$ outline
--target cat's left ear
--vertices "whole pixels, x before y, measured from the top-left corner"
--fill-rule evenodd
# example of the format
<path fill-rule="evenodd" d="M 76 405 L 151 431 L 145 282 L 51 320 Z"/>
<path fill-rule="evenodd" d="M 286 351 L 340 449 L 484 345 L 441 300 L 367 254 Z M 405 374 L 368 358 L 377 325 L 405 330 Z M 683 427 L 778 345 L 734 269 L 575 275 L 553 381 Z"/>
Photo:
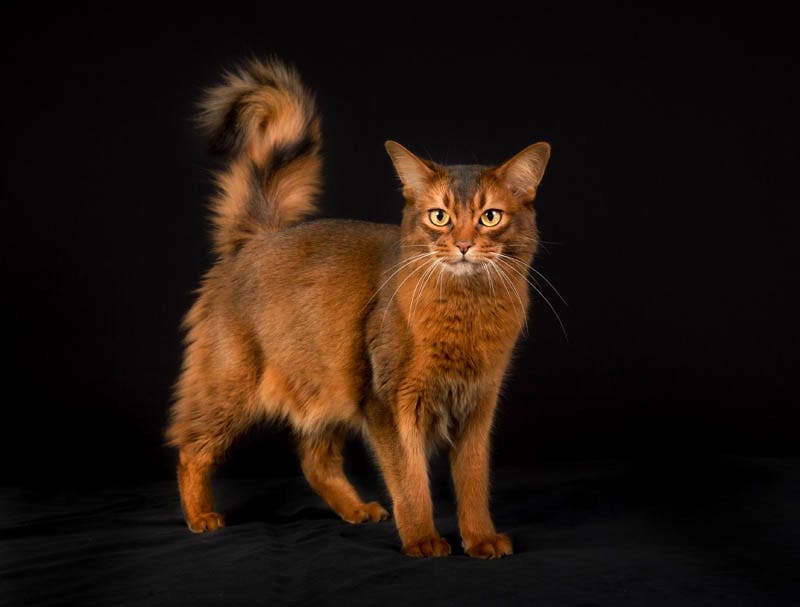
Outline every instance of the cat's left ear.
<path fill-rule="evenodd" d="M 529 146 L 495 169 L 495 173 L 519 201 L 525 204 L 533 203 L 537 188 L 542 178 L 550 156 L 551 147 L 547 142 L 539 142 Z"/>

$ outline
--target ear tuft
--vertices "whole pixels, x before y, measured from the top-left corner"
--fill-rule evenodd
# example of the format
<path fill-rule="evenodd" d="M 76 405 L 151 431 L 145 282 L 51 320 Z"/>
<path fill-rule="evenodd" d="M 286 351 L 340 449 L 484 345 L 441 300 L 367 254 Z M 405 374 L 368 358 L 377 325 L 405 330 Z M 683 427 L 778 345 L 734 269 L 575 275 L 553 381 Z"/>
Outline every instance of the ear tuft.
<path fill-rule="evenodd" d="M 431 167 L 403 146 L 396 142 L 389 140 L 385 142 L 385 148 L 392 161 L 398 176 L 403 184 L 405 195 L 411 194 L 414 197 L 419 196 L 424 190 L 435 173 Z"/>
<path fill-rule="evenodd" d="M 551 147 L 547 142 L 538 142 L 527 147 L 499 167 L 494 171 L 497 175 L 520 201 L 526 203 L 532 203 L 535 197 L 537 188 L 542 178 L 550 156 Z"/>

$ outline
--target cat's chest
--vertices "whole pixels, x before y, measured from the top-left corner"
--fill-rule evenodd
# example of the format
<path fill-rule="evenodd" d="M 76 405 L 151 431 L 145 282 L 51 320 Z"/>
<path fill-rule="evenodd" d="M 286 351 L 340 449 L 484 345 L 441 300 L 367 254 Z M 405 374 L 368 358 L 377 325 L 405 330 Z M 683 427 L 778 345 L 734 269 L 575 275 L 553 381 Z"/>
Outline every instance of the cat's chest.
<path fill-rule="evenodd" d="M 496 375 L 496 370 L 491 363 L 492 357 L 484 344 L 480 344 L 463 336 L 440 336 L 435 337 L 431 336 L 417 344 L 414 354 L 413 369 L 414 379 L 426 408 L 436 423 L 451 426 L 458 423 L 466 417 L 487 391 Z"/>
<path fill-rule="evenodd" d="M 418 368 L 427 368 L 431 376 L 446 376 L 467 381 L 474 381 L 497 368 L 515 342 L 519 329 L 514 323 L 504 324 L 492 310 L 485 307 L 472 305 L 452 306 L 438 306 L 434 305 L 420 314 L 421 323 L 415 323 L 412 330 L 415 356 Z"/>
<path fill-rule="evenodd" d="M 433 425 L 439 427 L 439 435 L 444 433 L 446 428 L 457 427 L 492 389 L 502 376 L 515 340 L 516 332 L 514 328 L 503 327 L 498 324 L 496 316 L 473 310 L 465 306 L 456 309 L 442 310 L 432 306 L 421 316 L 426 321 L 415 327 L 413 359 L 414 375 L 427 409 L 431 415 Z"/>
<path fill-rule="evenodd" d="M 486 393 L 489 382 L 480 378 L 451 374 L 447 375 L 429 375 L 421 386 L 419 397 L 422 408 L 420 421 L 430 434 L 451 443 L 453 438 L 457 436 L 474 409 L 479 406 Z"/>
<path fill-rule="evenodd" d="M 489 365 L 487 347 L 463 336 L 438 335 L 428 337 L 416 343 L 414 355 L 416 365 L 418 369 L 425 369 L 431 377 L 440 377 L 444 376 L 465 381 L 472 381 L 482 376 Z"/>

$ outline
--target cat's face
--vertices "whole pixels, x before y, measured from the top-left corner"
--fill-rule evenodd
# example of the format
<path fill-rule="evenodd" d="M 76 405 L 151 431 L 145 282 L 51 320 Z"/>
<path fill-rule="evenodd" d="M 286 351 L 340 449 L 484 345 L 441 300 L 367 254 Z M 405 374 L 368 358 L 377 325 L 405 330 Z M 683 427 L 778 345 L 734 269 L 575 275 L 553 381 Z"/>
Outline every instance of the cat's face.
<path fill-rule="evenodd" d="M 404 185 L 403 191 L 407 201 L 403 222 L 403 244 L 409 256 L 419 255 L 420 261 L 435 263 L 438 268 L 456 275 L 469 275 L 486 271 L 495 264 L 505 267 L 514 267 L 521 260 L 527 264 L 536 248 L 537 236 L 533 199 L 549 155 L 549 145 L 536 143 L 499 167 L 470 166 L 442 166 L 420 160 L 401 146 L 389 141 L 387 148 Z"/>

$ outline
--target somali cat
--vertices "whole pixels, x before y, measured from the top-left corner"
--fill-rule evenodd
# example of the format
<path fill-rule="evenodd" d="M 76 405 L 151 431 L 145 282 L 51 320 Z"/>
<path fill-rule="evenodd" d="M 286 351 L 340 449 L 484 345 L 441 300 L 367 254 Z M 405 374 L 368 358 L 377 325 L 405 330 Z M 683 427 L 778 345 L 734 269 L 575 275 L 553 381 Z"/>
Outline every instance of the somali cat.
<path fill-rule="evenodd" d="M 389 513 L 377 502 L 364 503 L 343 473 L 342 446 L 349 431 L 360 431 L 372 447 L 390 494 L 403 552 L 410 556 L 446 556 L 452 550 L 434 526 L 427 465 L 429 453 L 439 444 L 449 449 L 462 543 L 467 555 L 493 559 L 513 553 L 509 537 L 496 531 L 489 510 L 489 469 L 490 431 L 504 374 L 525 320 L 528 306 L 527 272 L 538 244 L 533 201 L 551 151 L 547 143 L 532 144 L 500 166 L 444 166 L 418 158 L 395 141 L 385 145 L 400 179 L 405 203 L 401 226 L 342 220 L 302 221 L 314 211 L 321 180 L 320 123 L 312 98 L 294 70 L 280 63 L 252 61 L 225 76 L 224 84 L 209 91 L 199 119 L 216 151 L 225 155 L 213 204 L 216 263 L 203 279 L 198 298 L 185 319 L 187 334 L 184 363 L 166 437 L 179 451 L 178 477 L 183 510 L 192 532 L 212 531 L 225 525 L 211 503 L 210 473 L 239 434 L 262 420 L 286 421 L 296 435 L 301 466 L 309 484 L 342 519 L 350 523 L 385 520 Z"/>

